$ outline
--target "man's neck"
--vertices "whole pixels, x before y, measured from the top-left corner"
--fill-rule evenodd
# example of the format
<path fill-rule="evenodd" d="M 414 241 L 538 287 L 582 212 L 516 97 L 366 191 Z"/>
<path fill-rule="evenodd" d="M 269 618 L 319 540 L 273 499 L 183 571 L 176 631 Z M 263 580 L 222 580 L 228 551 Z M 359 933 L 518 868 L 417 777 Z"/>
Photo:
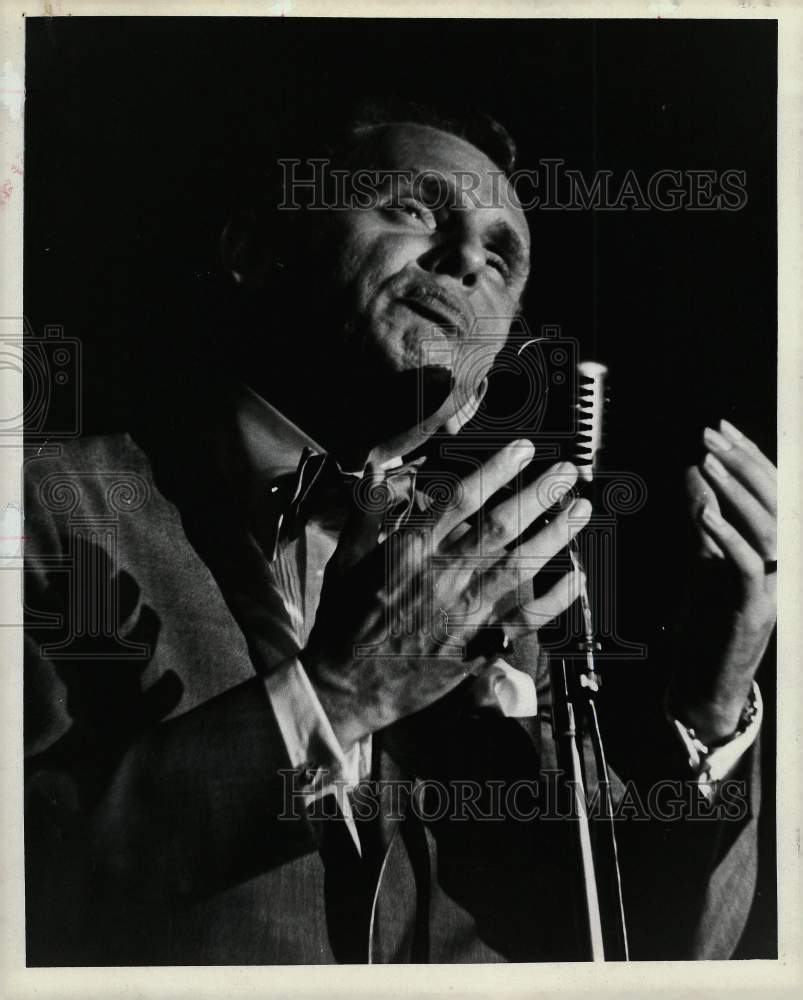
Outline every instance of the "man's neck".
<path fill-rule="evenodd" d="M 280 385 L 256 385 L 254 389 L 335 458 L 343 471 L 362 472 L 368 460 L 380 466 L 412 451 L 425 442 L 432 432 L 416 424 L 414 407 L 409 407 L 410 413 L 407 418 L 413 425 L 397 432 L 385 416 L 397 412 L 392 398 L 370 398 L 369 394 L 346 390 L 335 399 L 330 391 L 310 385 L 293 390 L 289 379 Z"/>

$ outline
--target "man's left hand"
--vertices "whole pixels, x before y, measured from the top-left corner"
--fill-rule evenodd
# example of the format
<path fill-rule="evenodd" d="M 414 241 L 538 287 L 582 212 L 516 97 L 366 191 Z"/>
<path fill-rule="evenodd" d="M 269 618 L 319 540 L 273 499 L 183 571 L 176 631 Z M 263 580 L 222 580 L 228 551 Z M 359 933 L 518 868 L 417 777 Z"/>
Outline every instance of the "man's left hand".
<path fill-rule="evenodd" d="M 686 478 L 690 507 L 699 529 L 700 554 L 718 584 L 704 595 L 707 603 L 694 609 L 698 622 L 717 638 L 713 644 L 689 636 L 688 663 L 680 666 L 670 699 L 671 710 L 709 746 L 727 740 L 736 730 L 755 675 L 773 631 L 777 614 L 775 561 L 777 557 L 776 515 L 777 511 L 776 467 L 749 438 L 723 419 L 718 431 L 706 427 L 703 437 L 707 452 L 701 465 L 688 468 Z M 699 567 L 700 578 L 712 579 L 703 566 Z M 711 653 L 715 662 L 700 662 Z"/>

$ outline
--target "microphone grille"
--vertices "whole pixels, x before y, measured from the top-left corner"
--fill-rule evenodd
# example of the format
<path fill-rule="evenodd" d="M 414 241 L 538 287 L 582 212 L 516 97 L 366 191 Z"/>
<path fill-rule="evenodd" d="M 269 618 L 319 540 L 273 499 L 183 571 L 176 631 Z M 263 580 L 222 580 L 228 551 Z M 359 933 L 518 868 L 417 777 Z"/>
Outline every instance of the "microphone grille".
<path fill-rule="evenodd" d="M 603 411 L 606 400 L 606 381 L 608 370 L 605 365 L 594 361 L 580 361 L 577 366 L 577 400 L 575 407 L 577 414 L 577 430 L 574 461 L 577 466 L 580 478 L 589 483 L 592 479 L 598 451 L 602 448 L 603 434 Z"/>

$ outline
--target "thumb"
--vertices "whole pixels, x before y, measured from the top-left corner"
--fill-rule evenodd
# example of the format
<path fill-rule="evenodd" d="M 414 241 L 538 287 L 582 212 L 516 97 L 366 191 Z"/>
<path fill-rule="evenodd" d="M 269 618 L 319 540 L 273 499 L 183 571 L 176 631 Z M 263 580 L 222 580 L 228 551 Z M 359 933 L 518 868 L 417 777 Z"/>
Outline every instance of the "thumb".
<path fill-rule="evenodd" d="M 385 472 L 373 462 L 369 462 L 362 477 L 354 487 L 351 509 L 341 532 L 332 562 L 336 570 L 342 572 L 351 568 L 376 549 L 380 530 L 388 506 L 389 494 L 385 481 Z"/>

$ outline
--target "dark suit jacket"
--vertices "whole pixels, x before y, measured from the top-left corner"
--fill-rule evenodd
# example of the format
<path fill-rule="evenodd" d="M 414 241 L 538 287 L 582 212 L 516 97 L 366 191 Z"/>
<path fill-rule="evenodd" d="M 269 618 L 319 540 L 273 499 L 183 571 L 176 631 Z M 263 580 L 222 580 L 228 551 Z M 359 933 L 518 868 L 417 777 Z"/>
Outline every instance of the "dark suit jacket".
<path fill-rule="evenodd" d="M 290 764 L 230 592 L 239 576 L 258 575 L 264 558 L 235 496 L 220 478 L 202 475 L 211 462 L 202 430 L 183 439 L 183 451 L 154 458 L 128 435 L 91 438 L 40 452 L 27 460 L 25 728 L 26 750 L 26 872 L 28 963 L 33 965 L 318 963 L 367 960 L 369 917 L 374 905 L 371 957 L 376 961 L 482 961 L 583 958 L 575 907 L 577 884 L 570 823 L 553 819 L 481 818 L 493 810 L 492 796 L 519 783 L 521 809 L 531 809 L 535 777 L 544 808 L 554 766 L 543 720 L 516 721 L 474 711 L 463 689 L 377 737 L 374 756 L 377 777 L 418 781 L 415 804 L 364 828 L 367 857 L 359 862 L 340 822 L 287 808 Z M 648 818 L 633 804 L 617 824 L 633 958 L 726 958 L 737 945 L 755 888 L 758 751 L 755 746 L 740 765 L 748 790 L 748 809 L 730 820 L 701 818 L 688 803 L 671 819 Z M 657 706 L 628 739 L 639 749 L 622 757 L 615 795 L 642 796 L 656 779 L 688 779 L 687 761 Z M 533 648 L 517 651 L 522 664 L 540 663 L 537 679 L 546 718 L 549 694 L 541 658 Z M 473 808 L 441 808 L 437 780 L 464 804 L 480 788 Z M 380 892 L 373 900 L 377 871 L 386 854 Z"/>

